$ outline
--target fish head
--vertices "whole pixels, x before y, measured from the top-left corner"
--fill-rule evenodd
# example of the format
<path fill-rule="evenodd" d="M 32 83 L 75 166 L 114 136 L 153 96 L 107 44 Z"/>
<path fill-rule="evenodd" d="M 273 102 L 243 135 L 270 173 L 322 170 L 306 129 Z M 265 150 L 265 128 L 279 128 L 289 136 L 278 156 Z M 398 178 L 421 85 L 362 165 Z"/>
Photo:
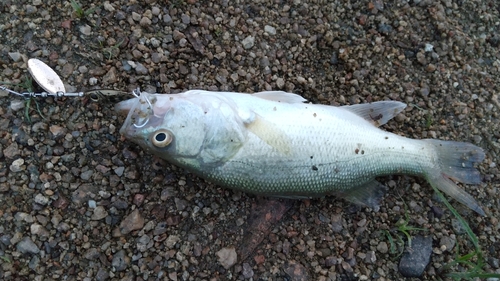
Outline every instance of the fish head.
<path fill-rule="evenodd" d="M 154 94 L 143 93 L 138 97 L 118 103 L 114 108 L 119 112 L 128 114 L 120 131 L 127 139 L 139 145 L 145 150 L 174 164 L 193 170 L 198 170 L 221 164 L 235 154 L 245 139 L 243 123 L 233 111 L 230 105 L 216 96 L 208 96 L 177 94 Z"/>

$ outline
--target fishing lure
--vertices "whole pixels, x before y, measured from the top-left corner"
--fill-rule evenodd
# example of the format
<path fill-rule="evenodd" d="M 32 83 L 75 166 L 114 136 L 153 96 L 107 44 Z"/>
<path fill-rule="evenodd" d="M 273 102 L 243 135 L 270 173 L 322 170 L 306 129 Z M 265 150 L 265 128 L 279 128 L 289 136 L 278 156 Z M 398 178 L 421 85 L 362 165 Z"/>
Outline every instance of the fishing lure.
<path fill-rule="evenodd" d="M 139 88 L 130 93 L 118 90 L 106 89 L 97 89 L 84 92 L 67 92 L 62 81 L 56 72 L 49 66 L 42 61 L 35 58 L 30 58 L 27 63 L 29 72 L 38 85 L 46 91 L 44 92 L 18 92 L 10 89 L 3 85 L 0 85 L 0 89 L 12 94 L 26 99 L 39 97 L 43 98 L 50 97 L 89 97 L 92 101 L 96 102 L 104 100 L 107 98 L 120 99 L 127 98 L 131 94 L 136 97 L 140 97 L 140 92 Z"/>

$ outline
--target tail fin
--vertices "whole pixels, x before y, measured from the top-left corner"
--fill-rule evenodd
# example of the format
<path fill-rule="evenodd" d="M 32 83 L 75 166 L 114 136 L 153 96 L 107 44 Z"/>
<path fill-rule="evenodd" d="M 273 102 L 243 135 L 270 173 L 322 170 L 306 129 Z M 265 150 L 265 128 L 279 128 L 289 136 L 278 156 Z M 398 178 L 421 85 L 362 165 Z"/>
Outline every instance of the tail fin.
<path fill-rule="evenodd" d="M 474 163 L 479 163 L 484 159 L 485 155 L 482 149 L 472 144 L 468 143 L 449 141 L 444 141 L 428 139 L 424 141 L 435 147 L 438 156 L 439 170 L 432 171 L 427 175 L 427 179 L 432 186 L 442 191 L 461 203 L 465 205 L 479 214 L 485 217 L 485 213 L 473 197 L 463 190 L 458 187 L 452 180 L 467 184 L 479 184 L 481 181 L 480 172 L 474 168 Z"/>

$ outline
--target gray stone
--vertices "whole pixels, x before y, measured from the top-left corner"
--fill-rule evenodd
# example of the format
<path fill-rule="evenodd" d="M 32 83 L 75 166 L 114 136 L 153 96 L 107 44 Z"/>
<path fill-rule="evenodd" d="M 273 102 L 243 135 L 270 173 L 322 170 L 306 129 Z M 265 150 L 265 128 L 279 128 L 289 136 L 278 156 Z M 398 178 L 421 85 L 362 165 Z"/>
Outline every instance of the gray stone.
<path fill-rule="evenodd" d="M 104 208 L 103 206 L 99 206 L 95 208 L 91 218 L 93 220 L 100 220 L 105 218 L 108 214 L 108 213 Z"/>
<path fill-rule="evenodd" d="M 273 27 L 269 25 L 265 25 L 264 30 L 264 31 L 270 35 L 276 35 L 276 28 Z"/>
<path fill-rule="evenodd" d="M 432 252 L 432 236 L 417 236 L 412 239 L 412 246 L 407 248 L 404 253 L 400 261 L 399 266 L 399 270 L 402 275 L 406 277 L 413 277 L 420 278 L 430 261 L 430 257 Z"/>
<path fill-rule="evenodd" d="M 120 230 L 121 234 L 127 234 L 131 232 L 132 231 L 140 229 L 144 226 L 144 219 L 140 214 L 138 209 L 136 209 L 126 217 L 120 224 Z"/>
<path fill-rule="evenodd" d="M 49 202 L 49 198 L 48 198 L 43 195 L 39 193 L 39 194 L 36 195 L 34 199 L 35 203 L 42 205 L 47 205 Z"/>
<path fill-rule="evenodd" d="M 234 247 L 225 247 L 218 251 L 216 254 L 218 258 L 219 263 L 226 269 L 228 269 L 232 267 L 237 261 L 237 256 L 236 251 Z"/>
<path fill-rule="evenodd" d="M 84 26 L 80 26 L 79 30 L 81 31 L 79 32 L 85 35 L 88 36 L 91 34 L 91 26 L 87 25 L 82 25 Z"/>
<path fill-rule="evenodd" d="M 18 251 L 24 254 L 28 253 L 31 254 L 37 254 L 41 251 L 40 250 L 36 244 L 28 237 L 24 237 L 16 246 L 17 251 Z"/>
<path fill-rule="evenodd" d="M 125 270 L 130 262 L 130 258 L 127 256 L 126 255 L 124 250 L 120 250 L 113 256 L 112 263 L 113 268 L 117 271 L 121 271 Z"/>
<path fill-rule="evenodd" d="M 251 36 L 249 36 L 247 37 L 241 41 L 242 44 L 245 49 L 250 49 L 254 46 L 255 42 L 255 37 Z"/>
<path fill-rule="evenodd" d="M 8 54 L 11 59 L 15 62 L 16 62 L 20 61 L 22 57 L 20 53 L 18 52 L 9 52 Z"/>
<path fill-rule="evenodd" d="M 144 75 L 148 74 L 148 70 L 144 65 L 140 63 L 136 63 L 136 65 L 135 70 L 137 74 L 141 74 Z"/>

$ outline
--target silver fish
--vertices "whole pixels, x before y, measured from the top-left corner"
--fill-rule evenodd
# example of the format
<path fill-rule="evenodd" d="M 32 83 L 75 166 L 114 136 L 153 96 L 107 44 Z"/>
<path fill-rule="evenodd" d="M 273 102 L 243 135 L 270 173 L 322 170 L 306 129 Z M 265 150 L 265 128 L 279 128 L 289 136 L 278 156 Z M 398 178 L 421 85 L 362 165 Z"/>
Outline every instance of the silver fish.
<path fill-rule="evenodd" d="M 469 184 L 477 184 L 481 182 L 480 174 L 473 165 L 482 161 L 485 155 L 482 149 L 469 143 L 429 139 L 417 140 L 406 138 L 377 128 L 399 113 L 407 106 L 403 103 L 394 101 L 383 101 L 365 104 L 338 107 L 306 103 L 299 95 L 278 91 L 272 91 L 249 94 L 192 90 L 178 94 L 153 94 L 143 93 L 138 97 L 116 104 L 116 110 L 128 115 L 120 131 L 126 138 L 139 145 L 145 150 L 204 178 L 229 188 L 266 196 L 290 198 L 309 198 L 335 194 L 353 202 L 378 209 L 378 202 L 384 188 L 375 178 L 379 176 L 397 174 L 411 175 L 425 178 L 429 183 L 481 215 L 486 215 L 474 198 L 456 185 L 454 181 Z"/>

